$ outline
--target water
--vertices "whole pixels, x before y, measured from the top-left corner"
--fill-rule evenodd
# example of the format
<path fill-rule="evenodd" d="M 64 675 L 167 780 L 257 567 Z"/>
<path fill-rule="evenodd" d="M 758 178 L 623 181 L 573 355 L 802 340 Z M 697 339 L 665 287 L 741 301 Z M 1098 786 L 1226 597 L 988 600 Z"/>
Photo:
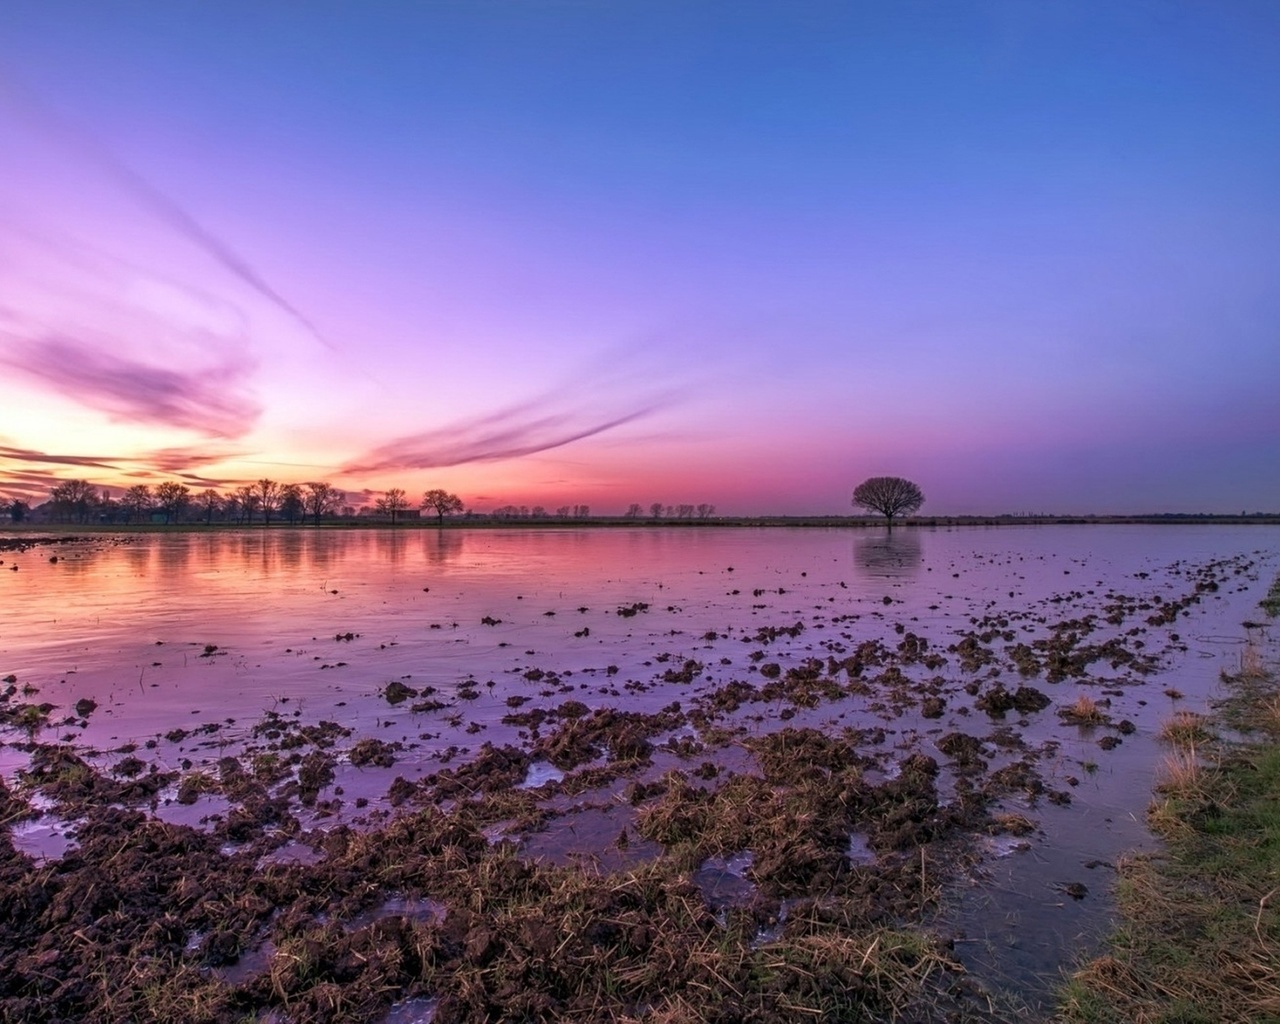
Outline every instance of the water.
<path fill-rule="evenodd" d="M 1144 652 L 1160 657 L 1160 673 L 1146 677 L 1098 663 L 1085 682 L 1002 677 L 1010 687 L 1029 681 L 1062 708 L 1083 692 L 1110 699 L 1109 714 L 1137 726 L 1114 750 L 1099 749 L 1100 731 L 1063 723 L 1053 711 L 1005 715 L 1005 723 L 1036 751 L 1048 786 L 1071 794 L 1071 805 L 1008 806 L 1033 816 L 1039 829 L 1023 843 L 993 843 L 967 878 L 945 926 L 962 932 L 958 955 L 989 974 L 1045 978 L 1106 923 L 1109 866 L 1120 851 L 1150 843 L 1142 821 L 1161 750 L 1154 733 L 1173 708 L 1205 709 L 1222 669 L 1237 668 L 1249 618 L 1276 569 L 1280 530 L 1262 526 L 1055 526 L 884 530 L 696 528 L 322 531 L 298 530 L 129 535 L 60 546 L 5 554 L 0 573 L 0 673 L 35 691 L 12 699 L 56 705 L 38 740 L 72 739 L 108 767 L 135 745 L 162 767 L 207 766 L 243 748 L 267 711 L 308 723 L 334 721 L 353 732 L 339 741 L 340 754 L 368 736 L 396 746 L 391 770 L 340 762 L 336 779 L 347 808 L 383 806 L 390 776 L 415 778 L 465 760 L 485 742 L 522 744 L 527 732 L 503 718 L 568 701 L 654 712 L 676 699 L 688 704 L 736 679 L 763 684 L 759 666 L 848 653 L 870 638 L 894 647 L 908 631 L 943 653 L 982 616 L 1005 614 L 1018 640 L 1030 643 L 1057 620 L 1105 611 L 1111 593 L 1171 601 L 1190 590 L 1188 570 L 1212 560 L 1236 560 L 1221 586 L 1171 624 L 1149 626 L 1143 612 L 1099 629 L 1092 641 L 1140 628 Z M 755 733 L 790 726 L 884 728 L 878 768 L 886 775 L 916 749 L 946 762 L 934 743 L 951 730 L 987 738 L 1000 723 L 973 709 L 961 686 L 972 678 L 951 654 L 936 673 L 948 703 L 941 719 L 871 697 L 822 702 L 781 719 L 775 705 L 746 704 L 736 720 Z M 26 735 L 0 731 L 0 773 L 11 780 L 26 758 L 13 744 Z M 523 784 L 555 782 L 558 771 L 539 761 Z M 394 706 L 382 694 L 392 680 L 418 693 Z M 613 811 L 595 811 L 604 823 L 576 834 L 617 834 Z M 1085 882 L 1091 896 L 1079 901 L 1062 896 L 1062 885 Z M 756 631 L 799 624 L 804 630 L 762 641 Z M 175 804 L 160 810 L 175 821 L 196 817 Z M 653 771 L 689 765 L 663 753 Z M 98 705 L 84 720 L 73 709 L 84 697 Z M 988 741 L 993 766 L 1004 755 Z M 24 843 L 42 828 L 27 824 Z"/>

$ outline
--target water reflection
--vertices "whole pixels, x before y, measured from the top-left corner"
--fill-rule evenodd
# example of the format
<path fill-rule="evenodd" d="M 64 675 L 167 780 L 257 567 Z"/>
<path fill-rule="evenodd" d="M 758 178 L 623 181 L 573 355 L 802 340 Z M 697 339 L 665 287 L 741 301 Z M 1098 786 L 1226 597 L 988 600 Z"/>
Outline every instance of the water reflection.
<path fill-rule="evenodd" d="M 398 566 L 404 563 L 407 547 L 409 542 L 407 533 L 393 529 L 377 530 L 373 532 L 377 555 L 380 561 L 393 566 Z"/>
<path fill-rule="evenodd" d="M 425 531 L 421 532 L 423 551 L 427 564 L 440 565 L 457 560 L 462 556 L 464 547 L 464 535 L 461 531 L 451 530 L 438 530 L 433 532 Z"/>
<path fill-rule="evenodd" d="M 190 543 L 165 543 L 157 546 L 155 550 L 156 561 L 153 570 L 158 577 L 166 581 L 171 581 L 176 578 L 185 575 L 189 569 L 193 547 Z"/>
<path fill-rule="evenodd" d="M 888 578 L 903 578 L 915 575 L 919 570 L 923 561 L 923 539 L 921 530 L 901 528 L 895 531 L 887 530 L 856 538 L 854 542 L 854 562 L 866 576 Z"/>

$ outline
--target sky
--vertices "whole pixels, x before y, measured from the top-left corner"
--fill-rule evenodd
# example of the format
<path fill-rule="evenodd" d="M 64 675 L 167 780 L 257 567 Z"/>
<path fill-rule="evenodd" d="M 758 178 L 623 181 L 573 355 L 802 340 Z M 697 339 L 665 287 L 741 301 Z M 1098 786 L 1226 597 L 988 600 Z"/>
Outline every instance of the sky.
<path fill-rule="evenodd" d="M 178 478 L 197 491 L 257 480 L 328 481 L 354 495 L 445 487 L 477 511 L 507 504 L 589 504 L 595 513 L 622 513 L 630 503 L 714 503 L 721 514 L 846 514 L 853 486 L 870 475 L 905 475 L 926 493 L 925 514 L 1280 511 L 1280 5 L 1270 0 L 928 0 L 751 3 L 702 0 L 313 0 L 6 0 L 0 7 L 0 495 L 42 500 L 58 479 L 83 478 L 112 489 Z"/>

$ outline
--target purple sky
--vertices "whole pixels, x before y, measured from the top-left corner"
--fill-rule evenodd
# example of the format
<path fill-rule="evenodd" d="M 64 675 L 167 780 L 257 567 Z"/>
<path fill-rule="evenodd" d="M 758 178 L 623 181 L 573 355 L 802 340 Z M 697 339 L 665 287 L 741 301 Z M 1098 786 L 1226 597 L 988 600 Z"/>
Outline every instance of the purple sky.
<path fill-rule="evenodd" d="M 45 495 L 51 479 L 78 476 L 115 487 L 184 475 L 194 485 L 327 479 L 348 490 L 447 487 L 473 506 L 587 503 L 603 514 L 637 502 L 714 502 L 722 513 L 843 513 L 862 477 L 895 473 L 919 482 L 931 513 L 1280 510 L 1280 4 L 1263 2 L 690 3 L 686 2 L 91 2 L 7 0 L 0 10 L 0 494 Z"/>

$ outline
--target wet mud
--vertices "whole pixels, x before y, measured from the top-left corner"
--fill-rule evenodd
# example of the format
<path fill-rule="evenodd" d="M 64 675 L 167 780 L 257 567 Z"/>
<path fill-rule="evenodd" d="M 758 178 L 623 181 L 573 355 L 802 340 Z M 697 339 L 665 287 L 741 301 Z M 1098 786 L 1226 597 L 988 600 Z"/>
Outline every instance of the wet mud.
<path fill-rule="evenodd" d="M 10 770 L 0 782 L 0 1021 L 584 1021 L 1005 1020 L 1036 1005 L 1027 984 L 1008 986 L 969 949 L 971 920 L 957 894 L 981 884 L 993 860 L 1021 854 L 1068 815 L 1087 813 L 1091 773 L 1170 706 L 1161 673 L 1188 650 L 1184 636 L 1206 601 L 1254 586 L 1267 557 L 1260 553 L 1171 565 L 1158 582 L 1056 590 L 1035 601 L 1013 599 L 930 621 L 894 613 L 896 597 L 761 609 L 776 621 L 645 629 L 630 664 L 589 663 L 513 644 L 498 611 L 475 624 L 517 662 L 501 680 L 484 673 L 376 680 L 319 708 L 280 698 L 253 720 L 189 721 L 105 747 L 83 741 L 105 703 L 11 673 L 0 685 L 0 738 Z M 571 642 L 590 643 L 606 616 L 626 630 L 662 614 L 679 623 L 684 608 L 636 601 L 558 609 Z M 364 633 L 329 633 L 312 672 L 360 658 Z M 1084 874 L 1049 879 L 1065 915 L 1106 887 Z M 210 641 L 189 654 L 212 663 L 239 655 Z M 788 588 L 750 587 L 742 597 L 782 599 Z M 736 597 L 743 583 L 720 570 Z"/>

